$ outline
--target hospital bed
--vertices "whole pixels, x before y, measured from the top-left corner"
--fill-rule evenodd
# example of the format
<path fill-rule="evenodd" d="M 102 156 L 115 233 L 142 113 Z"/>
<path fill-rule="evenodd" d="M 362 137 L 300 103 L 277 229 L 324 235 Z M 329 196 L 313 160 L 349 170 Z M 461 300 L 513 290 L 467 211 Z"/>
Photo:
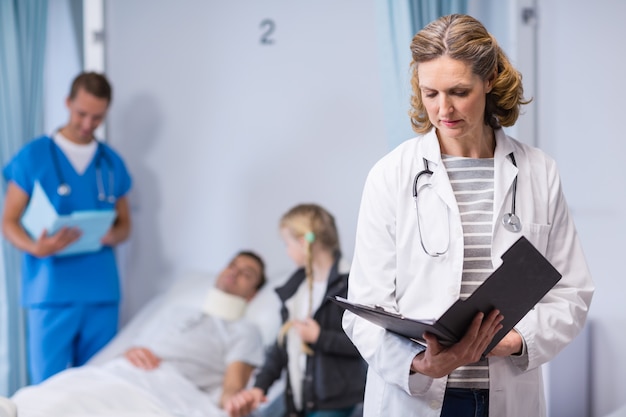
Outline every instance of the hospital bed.
<path fill-rule="evenodd" d="M 39 417 L 55 415 L 88 417 L 95 416 L 139 417 L 148 416 L 179 417 L 221 417 L 225 414 L 213 406 L 206 395 L 181 378 L 179 380 L 165 369 L 157 378 L 150 378 L 157 386 L 144 380 L 131 384 L 119 377 L 119 371 L 114 376 L 109 372 L 110 366 L 118 366 L 124 359 L 119 359 L 123 352 L 132 345 L 135 335 L 147 326 L 157 325 L 167 312 L 178 306 L 201 306 L 208 291 L 214 284 L 214 274 L 192 272 L 181 275 L 166 292 L 156 297 L 140 310 L 119 332 L 115 338 L 98 353 L 83 367 L 68 369 L 36 386 L 24 387 L 10 397 L 16 405 L 19 417 Z M 274 280 L 269 282 L 249 304 L 245 315 L 247 319 L 259 326 L 266 347 L 273 343 L 280 327 L 279 300 L 273 289 L 282 282 Z M 280 395 L 285 384 L 282 380 L 273 386 L 267 396 L 272 400 Z M 11 405 L 6 404 L 6 417 L 13 417 Z M 5 417 L 3 407 L 0 402 L 0 417 Z"/>

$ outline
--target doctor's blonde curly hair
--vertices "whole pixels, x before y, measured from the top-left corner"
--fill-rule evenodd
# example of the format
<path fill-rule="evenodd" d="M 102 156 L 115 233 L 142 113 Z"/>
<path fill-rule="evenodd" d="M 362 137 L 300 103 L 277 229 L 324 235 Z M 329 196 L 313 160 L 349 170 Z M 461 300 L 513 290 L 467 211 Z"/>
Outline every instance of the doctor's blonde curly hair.
<path fill-rule="evenodd" d="M 521 106 L 530 103 L 523 96 L 522 76 L 512 65 L 495 39 L 478 20 L 468 15 L 452 14 L 431 22 L 416 34 L 411 43 L 412 60 L 411 67 L 412 74 L 411 83 L 412 87 L 411 108 L 409 114 L 414 131 L 419 134 L 428 132 L 433 126 L 428 117 L 421 95 L 418 73 L 419 64 L 444 56 L 467 63 L 472 67 L 472 71 L 483 80 L 488 80 L 496 73 L 492 90 L 487 94 L 485 107 L 484 122 L 495 129 L 504 126 L 512 126 L 519 117 Z"/>

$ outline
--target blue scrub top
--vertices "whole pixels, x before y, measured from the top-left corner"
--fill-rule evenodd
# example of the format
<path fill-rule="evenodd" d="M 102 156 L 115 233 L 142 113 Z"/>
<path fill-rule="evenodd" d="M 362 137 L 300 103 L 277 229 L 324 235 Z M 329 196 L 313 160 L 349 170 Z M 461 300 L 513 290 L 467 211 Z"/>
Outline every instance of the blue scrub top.
<path fill-rule="evenodd" d="M 59 214 L 64 215 L 80 210 L 114 209 L 115 203 L 98 200 L 97 170 L 101 170 L 103 184 L 106 196 L 113 194 L 116 199 L 126 195 L 130 189 L 132 181 L 121 157 L 106 144 L 99 145 L 104 156 L 97 152 L 84 173 L 80 175 L 76 172 L 65 155 L 48 136 L 42 136 L 25 145 L 2 170 L 6 181 L 12 181 L 30 196 L 37 180 Z M 48 303 L 89 302 L 117 302 L 120 298 L 120 288 L 118 271 L 112 247 L 104 247 L 97 252 L 55 257 L 37 258 L 25 252 L 23 261 L 22 304 L 26 306 Z M 58 164 L 65 181 L 71 188 L 71 194 L 61 197 L 57 192 L 60 181 L 51 152 L 56 152 Z M 109 172 L 113 172 L 113 190 L 109 190 Z"/>

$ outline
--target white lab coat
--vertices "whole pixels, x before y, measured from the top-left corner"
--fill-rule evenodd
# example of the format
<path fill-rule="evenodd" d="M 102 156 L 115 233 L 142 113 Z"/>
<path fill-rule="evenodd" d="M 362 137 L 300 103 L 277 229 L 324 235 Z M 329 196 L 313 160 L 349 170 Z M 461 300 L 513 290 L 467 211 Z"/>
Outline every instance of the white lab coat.
<path fill-rule="evenodd" d="M 380 306 L 413 318 L 437 318 L 459 297 L 463 262 L 463 233 L 457 204 L 445 169 L 442 163 L 437 138 L 433 130 L 427 134 L 405 142 L 380 160 L 370 171 L 364 188 L 358 221 L 355 252 L 349 280 L 348 298 L 354 302 Z M 525 340 L 528 354 L 520 358 L 496 357 L 489 359 L 490 383 L 490 417 L 538 417 L 547 415 L 540 366 L 549 361 L 577 335 L 585 322 L 593 291 L 593 284 L 574 225 L 564 198 L 555 162 L 541 151 L 509 138 L 501 129 L 496 131 L 496 146 L 494 158 L 494 213 L 492 257 L 494 269 L 501 264 L 501 254 L 521 236 L 505 229 L 501 222 L 502 215 L 511 211 L 512 185 L 517 173 L 516 212 L 522 223 L 522 234 L 564 275 L 554 288 L 515 327 Z M 411 361 L 421 349 L 415 344 L 346 311 L 343 322 L 344 329 L 369 364 L 364 410 L 364 417 L 436 417 L 440 415 L 447 378 L 434 379 L 420 374 L 409 375 Z M 449 252 L 437 258 L 426 255 L 421 246 L 412 191 L 415 174 L 424 169 L 423 157 L 427 159 L 433 176 L 420 178 L 420 183 L 431 181 L 432 188 L 423 190 L 419 197 L 419 207 L 425 243 L 431 250 L 446 247 L 449 226 Z M 512 151 L 517 164 L 516 168 L 508 156 Z"/>

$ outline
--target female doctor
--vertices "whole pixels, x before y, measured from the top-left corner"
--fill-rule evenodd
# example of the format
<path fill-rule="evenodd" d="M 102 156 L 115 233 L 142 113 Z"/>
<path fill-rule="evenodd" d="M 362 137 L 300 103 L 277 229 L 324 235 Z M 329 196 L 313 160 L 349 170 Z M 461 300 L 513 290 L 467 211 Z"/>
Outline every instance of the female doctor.
<path fill-rule="evenodd" d="M 436 20 L 415 35 L 412 42 L 412 77 L 411 122 L 418 137 L 408 140 L 380 160 L 369 172 L 362 196 L 348 297 L 351 301 L 385 308 L 413 318 L 438 318 L 459 298 L 465 299 L 501 264 L 501 255 L 523 235 L 563 274 L 556 286 L 481 360 L 481 355 L 501 326 L 502 315 L 497 311 L 477 315 L 463 338 L 453 346 L 443 347 L 433 336 L 426 334 L 426 347 L 402 338 L 346 311 L 342 325 L 369 365 L 363 416 L 437 417 L 442 416 L 546 416 L 546 411 L 540 366 L 550 360 L 578 334 L 584 324 L 593 292 L 593 285 L 578 236 L 563 195 L 555 162 L 541 151 L 518 142 L 504 133 L 501 127 L 514 125 L 524 101 L 520 73 L 514 69 L 497 43 L 480 22 L 466 15 L 449 15 Z"/>

